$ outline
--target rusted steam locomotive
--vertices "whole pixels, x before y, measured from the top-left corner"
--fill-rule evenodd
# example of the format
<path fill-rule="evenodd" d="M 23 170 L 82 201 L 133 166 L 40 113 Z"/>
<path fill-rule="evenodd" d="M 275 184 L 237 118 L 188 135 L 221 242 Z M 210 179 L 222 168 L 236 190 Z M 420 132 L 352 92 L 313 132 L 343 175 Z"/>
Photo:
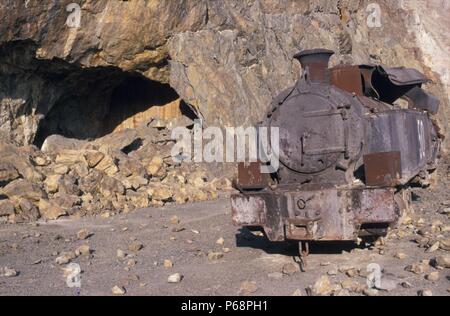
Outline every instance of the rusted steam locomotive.
<path fill-rule="evenodd" d="M 232 216 L 234 224 L 241 226 L 261 226 L 270 241 L 299 240 L 301 255 L 308 251 L 302 247 L 302 241 L 306 247 L 308 241 L 352 241 L 363 235 L 384 236 L 389 228 L 396 224 L 409 202 L 408 186 L 412 182 L 425 181 L 436 167 L 440 152 L 441 138 L 439 130 L 429 114 L 437 114 L 439 101 L 420 87 L 429 80 L 419 71 L 402 67 L 389 68 L 381 65 L 342 65 L 328 69 L 329 60 L 334 51 L 322 49 L 301 51 L 293 57 L 301 63 L 303 71 L 297 83 L 274 99 L 266 118 L 260 125 L 268 127 L 278 127 L 280 136 L 279 155 L 280 166 L 277 172 L 268 175 L 260 173 L 260 162 L 240 163 L 236 185 L 241 193 L 231 196 Z M 406 101 L 404 107 L 393 103 L 401 98 Z"/>

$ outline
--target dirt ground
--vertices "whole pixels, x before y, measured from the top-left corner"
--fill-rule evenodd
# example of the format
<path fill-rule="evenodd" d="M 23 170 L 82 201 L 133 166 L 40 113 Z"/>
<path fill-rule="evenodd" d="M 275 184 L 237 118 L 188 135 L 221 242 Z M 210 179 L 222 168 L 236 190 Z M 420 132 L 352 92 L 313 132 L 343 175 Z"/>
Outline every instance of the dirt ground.
<path fill-rule="evenodd" d="M 445 209 L 450 207 L 449 172 L 449 160 L 445 159 L 439 170 L 439 181 L 428 189 L 414 188 L 413 214 L 409 214 L 410 221 L 391 233 L 383 244 L 372 245 L 347 243 L 312 244 L 306 272 L 294 271 L 291 275 L 281 273 L 286 264 L 293 263 L 298 250 L 295 246 L 282 243 L 269 243 L 264 236 L 233 226 L 231 222 L 229 201 L 226 197 L 213 201 L 160 208 L 148 208 L 109 218 L 94 217 L 27 224 L 0 224 L 0 268 L 7 267 L 16 270 L 17 276 L 10 277 L 0 276 L 0 295 L 112 295 L 112 288 L 117 285 L 125 289 L 125 295 L 291 295 L 296 291 L 302 295 L 308 295 L 307 287 L 312 286 L 320 276 L 327 276 L 336 295 L 363 295 L 354 285 L 362 287 L 366 284 L 367 265 L 374 262 L 382 268 L 382 279 L 393 285 L 386 291 L 379 291 L 377 295 L 416 295 L 424 290 L 430 290 L 433 295 L 450 295 L 450 269 L 441 269 L 425 264 L 424 271 L 412 272 L 405 270 L 406 266 L 441 255 L 448 255 L 448 251 L 438 249 L 430 252 L 429 245 L 422 247 L 417 243 L 417 239 L 427 235 L 430 239 L 449 238 L 448 226 L 450 221 Z M 82 244 L 88 244 L 92 252 L 89 256 L 81 255 L 71 261 L 80 264 L 82 270 L 80 290 L 67 287 L 63 266 L 54 261 L 63 251 L 73 251 Z M 85 240 L 79 240 L 76 233 L 82 229 L 87 229 L 92 235 Z M 179 272 L 182 276 L 180 283 L 168 283 L 168 276 Z M 142 244 L 143 248 L 135 252 L 128 250 L 129 245 L 134 243 Z M 223 257 L 217 259 L 207 258 L 210 251 L 223 253 Z M 437 271 L 437 280 L 429 281 L 426 276 Z M 129 255 L 124 258 L 118 258 L 117 253 L 119 248 Z M 353 284 L 348 290 L 340 290 L 341 284 Z M 171 260 L 173 267 L 164 267 L 164 260 Z M 173 216 L 177 216 L 180 222 L 175 226 Z M 244 281 L 254 282 L 249 285 L 242 287 Z M 223 237 L 223 246 L 215 242 Z M 399 253 L 405 254 L 403 259 L 397 258 Z"/>

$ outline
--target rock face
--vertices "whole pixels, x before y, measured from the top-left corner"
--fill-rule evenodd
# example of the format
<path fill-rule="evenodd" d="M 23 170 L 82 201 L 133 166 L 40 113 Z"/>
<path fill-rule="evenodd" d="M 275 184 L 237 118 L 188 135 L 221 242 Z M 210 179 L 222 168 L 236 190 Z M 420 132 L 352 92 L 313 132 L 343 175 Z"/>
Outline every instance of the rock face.
<path fill-rule="evenodd" d="M 188 1 L 166 1 L 148 0 L 127 1 L 87 0 L 71 12 L 65 10 L 72 0 L 22 1 L 5 0 L 0 3 L 0 135 L 19 144 L 42 144 L 48 135 L 56 134 L 83 139 L 100 137 L 110 132 L 122 123 L 153 106 L 163 106 L 181 98 L 209 125 L 249 125 L 259 120 L 269 105 L 271 98 L 297 79 L 300 67 L 291 57 L 301 49 L 320 47 L 336 50 L 332 63 L 381 63 L 393 66 L 400 65 L 417 68 L 434 81 L 428 88 L 443 101 L 438 118 L 444 133 L 448 135 L 450 65 L 450 38 L 441 30 L 450 27 L 448 1 L 433 0 L 407 1 L 377 0 L 378 6 L 369 6 L 373 1 L 340 0 L 326 1 L 267 0 L 229 1 L 194 0 Z"/>

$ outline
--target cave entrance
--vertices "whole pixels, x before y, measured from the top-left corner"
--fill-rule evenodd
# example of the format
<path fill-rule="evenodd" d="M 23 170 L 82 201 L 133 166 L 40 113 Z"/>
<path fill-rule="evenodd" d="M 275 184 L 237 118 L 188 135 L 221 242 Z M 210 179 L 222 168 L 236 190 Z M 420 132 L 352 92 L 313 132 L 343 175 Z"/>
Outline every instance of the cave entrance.
<path fill-rule="evenodd" d="M 169 85 L 150 80 L 140 74 L 124 72 L 117 68 L 109 67 L 101 67 L 97 68 L 79 69 L 67 74 L 50 74 L 47 78 L 52 80 L 57 87 L 58 97 L 49 110 L 45 112 L 45 106 L 37 109 L 43 112 L 33 144 L 40 147 L 48 136 L 56 134 L 71 138 L 87 140 L 98 138 L 114 132 L 129 128 L 135 128 L 141 124 L 150 122 L 153 118 L 169 120 L 185 116 L 191 119 L 197 118 L 196 114 L 187 104 L 182 101 L 174 89 Z"/>

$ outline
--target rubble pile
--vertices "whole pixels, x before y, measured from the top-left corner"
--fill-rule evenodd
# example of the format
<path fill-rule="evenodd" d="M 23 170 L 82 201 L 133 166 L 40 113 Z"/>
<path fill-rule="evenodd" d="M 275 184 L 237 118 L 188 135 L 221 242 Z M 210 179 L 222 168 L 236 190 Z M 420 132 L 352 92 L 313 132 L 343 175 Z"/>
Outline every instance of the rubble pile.
<path fill-rule="evenodd" d="M 218 191 L 231 188 L 231 181 L 225 177 L 214 177 L 213 173 L 206 166 L 186 162 L 180 163 L 174 162 L 171 156 L 171 150 L 174 144 L 170 130 L 163 126 L 151 124 L 134 129 L 128 129 L 110 134 L 92 141 L 87 141 L 65 138 L 58 135 L 52 135 L 45 140 L 41 150 L 34 146 L 18 147 L 0 140 L 0 220 L 13 222 L 33 221 L 39 218 L 51 220 L 64 216 L 78 216 L 100 214 L 107 216 L 121 212 L 129 212 L 134 209 L 152 206 L 162 206 L 168 203 L 182 203 L 207 200 L 217 198 Z"/>

